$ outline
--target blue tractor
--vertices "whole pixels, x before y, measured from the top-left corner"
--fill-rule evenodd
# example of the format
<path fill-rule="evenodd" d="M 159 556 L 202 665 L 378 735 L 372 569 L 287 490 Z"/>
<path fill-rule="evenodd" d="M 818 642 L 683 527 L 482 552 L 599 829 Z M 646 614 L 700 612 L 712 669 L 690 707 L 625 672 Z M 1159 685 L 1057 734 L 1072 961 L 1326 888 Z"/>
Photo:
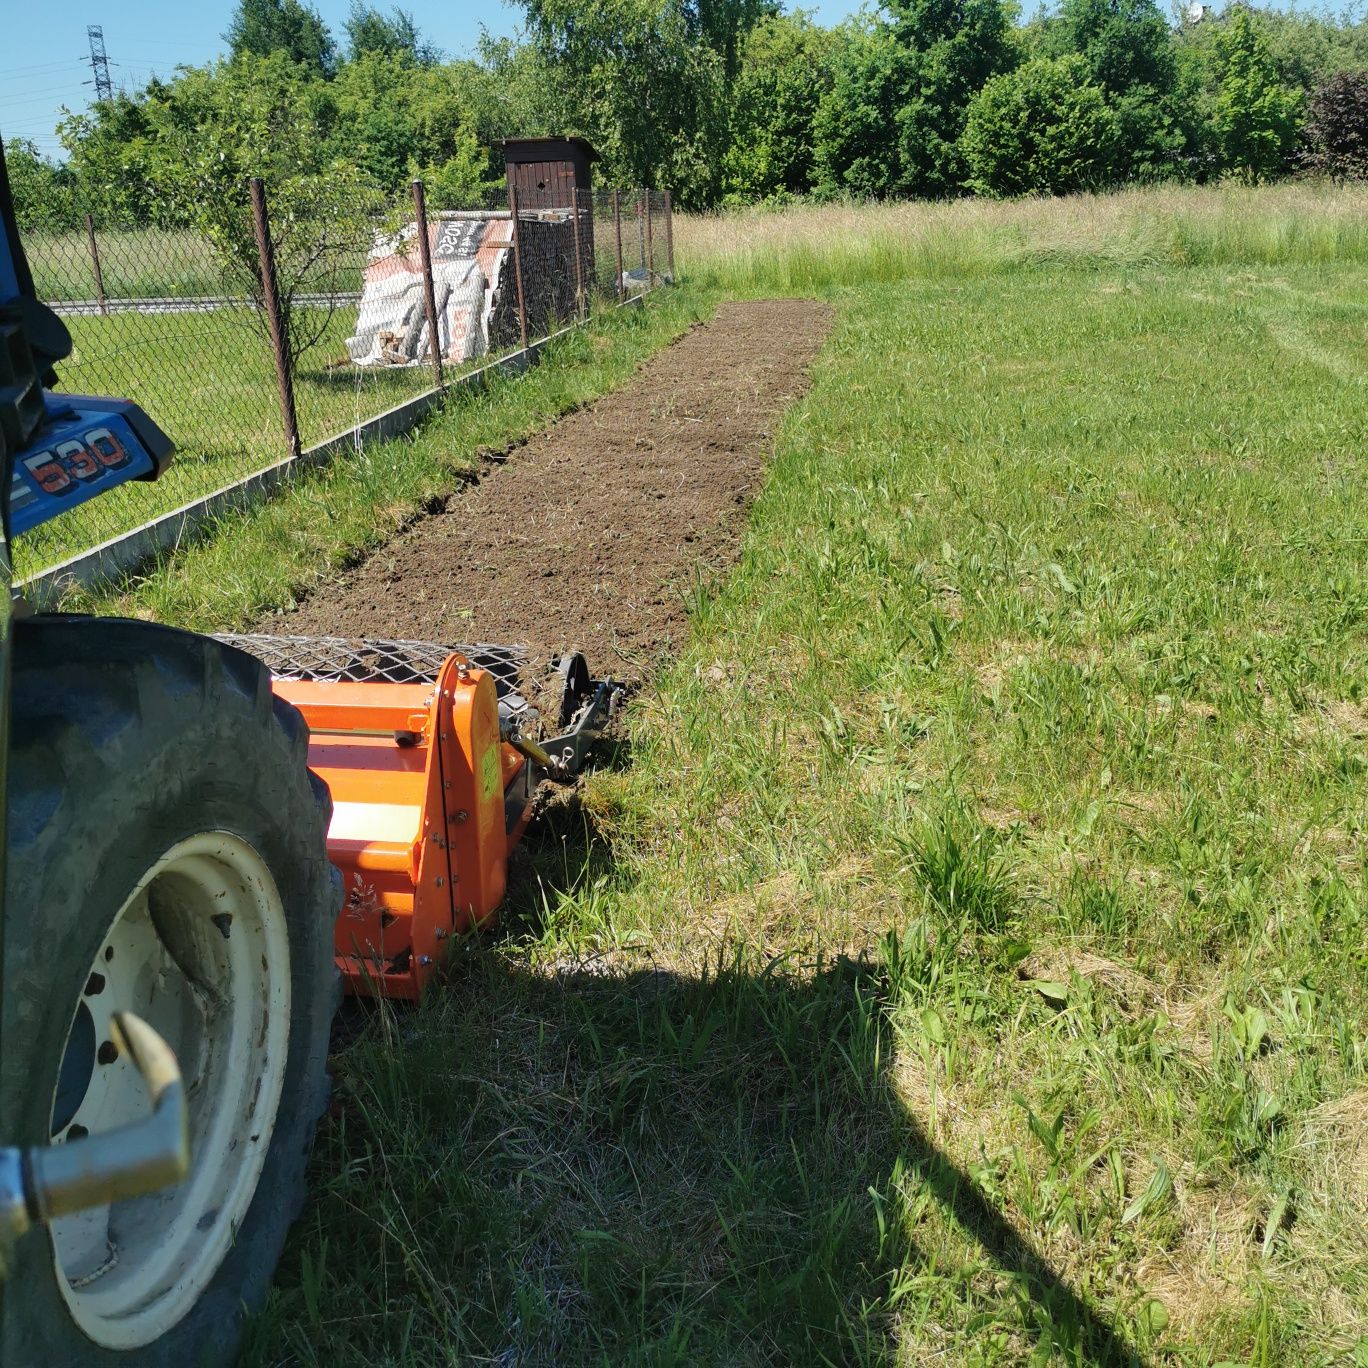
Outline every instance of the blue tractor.
<path fill-rule="evenodd" d="M 0 781 L 6 782 L 0 1022 L 0 1364 L 221 1364 L 234 1358 L 245 1314 L 262 1302 L 304 1190 L 307 1154 L 325 1098 L 329 1031 L 338 995 L 332 931 L 340 896 L 325 848 L 330 796 L 306 765 L 307 731 L 295 709 L 274 695 L 267 669 L 255 658 L 216 640 L 141 621 L 30 613 L 11 593 L 10 539 L 132 479 L 155 479 L 171 457 L 171 443 L 134 403 L 61 393 L 56 384 L 72 343 L 64 323 L 37 299 L 20 240 L 0 147 L 0 495 L 6 592 L 0 599 Z"/>

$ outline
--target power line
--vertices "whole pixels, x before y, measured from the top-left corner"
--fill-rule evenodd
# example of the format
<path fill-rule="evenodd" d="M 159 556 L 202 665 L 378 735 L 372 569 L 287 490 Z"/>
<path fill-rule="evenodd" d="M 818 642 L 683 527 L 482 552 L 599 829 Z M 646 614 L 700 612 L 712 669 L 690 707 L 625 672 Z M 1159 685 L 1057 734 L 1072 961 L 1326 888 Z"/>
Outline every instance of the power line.
<path fill-rule="evenodd" d="M 134 55 L 124 61 L 110 63 L 114 66 L 130 66 L 155 67 L 159 69 L 166 69 L 180 65 L 191 66 L 201 66 L 206 64 L 202 61 L 194 61 L 190 59 L 174 59 L 167 57 L 141 57 Z"/>
<path fill-rule="evenodd" d="M 0 109 L 17 107 L 25 105 L 52 103 L 54 95 L 71 95 L 71 87 L 66 85 L 39 92 L 23 93 L 21 98 L 11 98 L 0 95 Z"/>
<path fill-rule="evenodd" d="M 0 115 L 0 127 L 21 130 L 25 130 L 45 128 L 54 131 L 57 120 L 56 116 L 50 117 L 28 115 L 15 119 Z"/>
<path fill-rule="evenodd" d="M 7 78 L 13 77 L 21 78 L 27 75 L 42 73 L 53 70 L 69 68 L 70 64 L 69 60 L 22 66 L 0 70 L 0 77 Z"/>
<path fill-rule="evenodd" d="M 42 79 L 51 82 L 57 81 L 59 85 L 23 86 L 7 80 L 3 82 L 3 94 L 0 98 L 21 97 L 45 94 L 55 89 L 69 87 L 73 80 L 69 64 L 66 73 L 47 73 Z"/>
<path fill-rule="evenodd" d="M 109 64 L 104 42 L 102 25 L 89 25 L 87 31 L 90 47 L 90 63 L 93 75 L 97 101 L 108 101 L 112 99 L 112 85 L 109 72 Z"/>
<path fill-rule="evenodd" d="M 70 85 L 72 80 L 72 70 L 71 63 L 66 63 L 64 71 L 55 71 L 38 74 L 33 80 L 19 81 L 12 78 L 0 78 L 0 87 L 4 92 L 6 97 L 46 93 L 52 87 L 46 83 L 57 81 Z"/>

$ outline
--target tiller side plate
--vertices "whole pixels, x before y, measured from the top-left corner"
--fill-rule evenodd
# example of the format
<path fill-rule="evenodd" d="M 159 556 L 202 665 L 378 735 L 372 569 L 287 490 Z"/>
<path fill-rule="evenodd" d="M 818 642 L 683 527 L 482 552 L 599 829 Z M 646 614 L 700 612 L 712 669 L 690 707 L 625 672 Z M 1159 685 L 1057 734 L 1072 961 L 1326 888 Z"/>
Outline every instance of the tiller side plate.
<path fill-rule="evenodd" d="M 593 680 L 577 654 L 560 661 L 559 734 L 541 744 L 533 739 L 541 721 L 520 692 L 527 653 L 519 647 L 236 635 L 217 638 L 256 656 L 271 670 L 274 693 L 300 710 L 310 728 L 309 767 L 328 785 L 333 802 L 327 853 L 344 878 L 345 894 L 336 929 L 336 958 L 349 993 L 416 1000 L 437 968 L 445 940 L 486 923 L 505 894 L 508 854 L 526 829 L 535 790 L 543 778 L 566 778 L 578 769 L 593 738 L 603 729 L 622 691 L 610 680 Z"/>

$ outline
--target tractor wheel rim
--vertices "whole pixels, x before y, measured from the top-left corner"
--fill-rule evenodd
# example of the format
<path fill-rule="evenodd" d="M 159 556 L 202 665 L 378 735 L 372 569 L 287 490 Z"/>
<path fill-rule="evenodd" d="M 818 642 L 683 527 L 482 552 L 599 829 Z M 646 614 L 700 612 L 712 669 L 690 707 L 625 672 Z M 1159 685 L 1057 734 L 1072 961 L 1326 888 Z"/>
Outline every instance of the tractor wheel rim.
<path fill-rule="evenodd" d="M 270 870 L 251 844 L 227 833 L 209 831 L 178 842 L 149 869 L 115 917 L 91 966 L 73 1017 L 52 1102 L 52 1143 L 61 1143 L 108 1131 L 146 1115 L 149 1103 L 136 1069 L 110 1042 L 109 1017 L 115 1010 L 132 1010 L 149 1022 L 171 1045 L 181 1069 L 188 1111 L 191 1169 L 185 1181 L 173 1188 L 54 1220 L 50 1228 L 61 1291 L 76 1323 L 96 1343 L 111 1349 L 135 1348 L 160 1338 L 188 1313 L 217 1273 L 250 1206 L 269 1149 L 284 1081 L 289 1040 L 290 995 L 289 946 L 284 907 Z"/>

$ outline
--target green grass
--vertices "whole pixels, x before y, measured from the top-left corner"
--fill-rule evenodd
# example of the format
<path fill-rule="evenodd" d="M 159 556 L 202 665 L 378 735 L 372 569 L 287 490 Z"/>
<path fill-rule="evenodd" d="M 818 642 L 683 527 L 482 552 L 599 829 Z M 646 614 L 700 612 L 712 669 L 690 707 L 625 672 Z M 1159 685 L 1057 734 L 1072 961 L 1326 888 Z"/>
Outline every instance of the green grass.
<path fill-rule="evenodd" d="M 36 530 L 16 543 L 16 569 L 21 578 L 285 458 L 287 453 L 273 359 L 268 342 L 247 310 L 226 309 L 207 313 L 168 315 L 119 314 L 68 319 L 75 350 L 61 368 L 62 388 L 69 392 L 134 397 L 176 444 L 176 454 L 165 476 L 155 483 L 126 486 Z M 355 326 L 356 310 L 352 307 L 335 310 L 318 342 L 300 356 L 293 379 L 301 440 L 306 447 L 343 431 L 433 387 L 429 367 L 359 368 L 346 365 L 346 339 Z M 460 372 L 448 366 L 448 379 Z"/>
<path fill-rule="evenodd" d="M 460 950 L 445 990 L 418 1011 L 374 1014 L 336 1057 L 337 1101 L 313 1162 L 313 1190 L 246 1362 L 1017 1363 L 1368 1364 L 1368 893 L 1362 835 L 1368 814 L 1368 539 L 1364 510 L 1368 289 L 1357 259 L 1267 262 L 1252 227 L 1248 261 L 1038 260 L 1002 268 L 824 279 L 839 318 L 807 398 L 788 413 L 736 573 L 688 585 L 695 635 L 632 706 L 629 742 L 539 826 L 502 934 Z M 202 625 L 239 622 L 375 539 L 470 455 L 609 383 L 719 296 L 770 289 L 785 269 L 780 219 L 757 279 L 681 243 L 705 289 L 672 292 L 540 371 L 433 422 L 415 443 L 337 467 L 104 605 Z"/>
<path fill-rule="evenodd" d="M 784 211 L 763 208 L 717 215 L 680 216 L 676 221 L 677 256 L 694 281 L 728 291 L 817 292 L 841 288 L 854 282 L 895 282 L 909 278 L 964 279 L 1062 265 L 1101 270 L 1122 266 L 1368 263 L 1368 192 L 1306 180 L 1259 188 L 1232 186 L 1135 189 L 1116 193 L 998 203 L 974 199 L 870 205 L 809 205 Z"/>
<path fill-rule="evenodd" d="M 94 236 L 107 298 L 172 298 L 222 294 L 224 275 L 206 239 L 190 231 L 149 228 L 121 229 L 98 227 Z M 38 231 L 25 232 L 25 249 L 39 298 L 46 300 L 93 300 L 97 297 L 94 264 L 87 233 Z"/>
<path fill-rule="evenodd" d="M 675 291 L 654 307 L 608 312 L 586 329 L 570 333 L 546 346 L 543 363 L 518 376 L 492 376 L 484 393 L 452 390 L 439 417 L 422 424 L 405 439 L 376 445 L 294 478 L 281 494 L 247 511 L 227 514 L 196 544 L 181 547 L 138 580 L 92 593 L 69 593 L 64 605 L 150 617 L 203 630 L 241 627 L 266 611 L 283 608 L 343 566 L 378 546 L 423 507 L 450 492 L 478 468 L 480 449 L 499 449 L 627 379 L 635 365 L 697 319 L 707 303 L 691 292 Z M 129 514 L 143 519 L 158 484 L 127 487 Z"/>

